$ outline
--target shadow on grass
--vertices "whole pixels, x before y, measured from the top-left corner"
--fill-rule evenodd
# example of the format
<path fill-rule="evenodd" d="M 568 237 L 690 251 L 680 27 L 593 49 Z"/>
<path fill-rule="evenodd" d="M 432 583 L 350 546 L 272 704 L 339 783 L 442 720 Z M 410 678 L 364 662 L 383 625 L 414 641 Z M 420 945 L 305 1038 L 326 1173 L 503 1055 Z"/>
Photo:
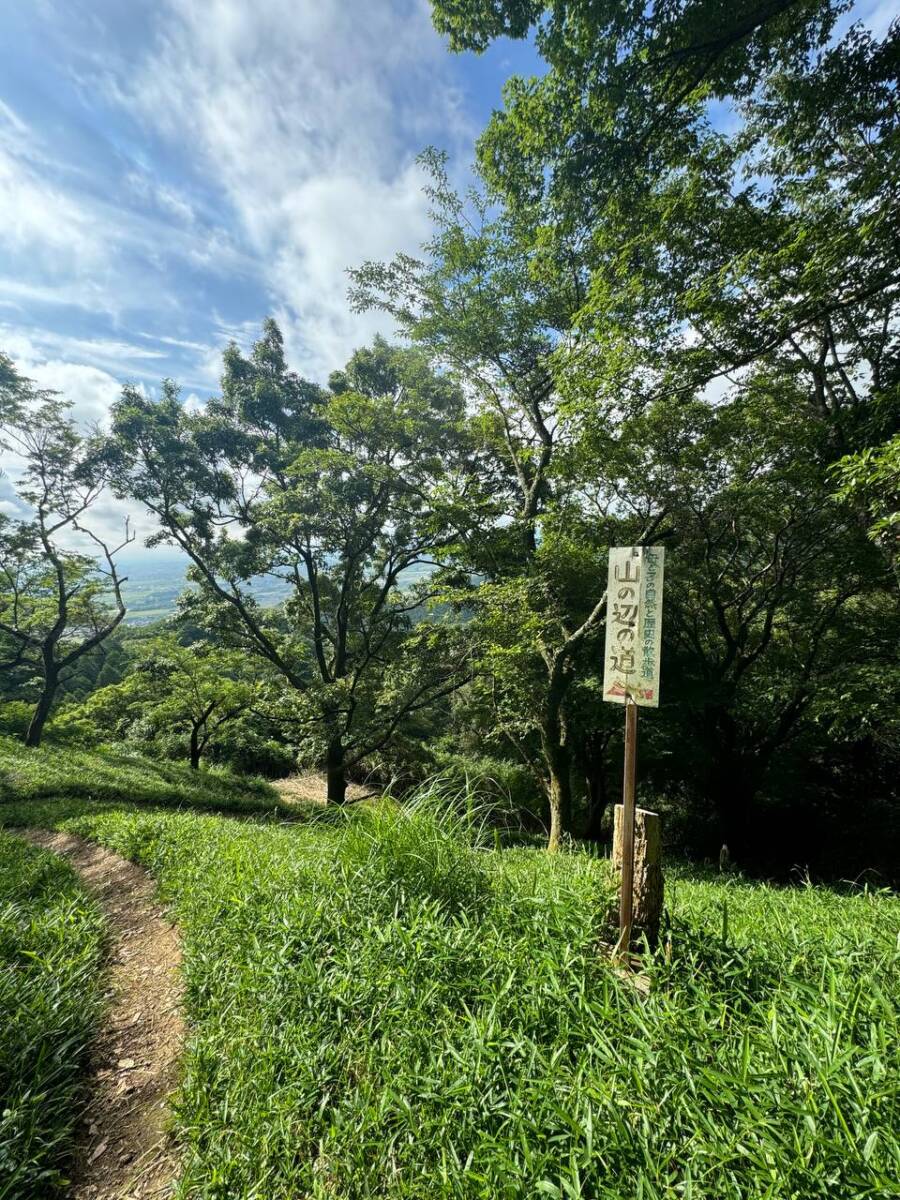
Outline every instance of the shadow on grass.
<path fill-rule="evenodd" d="M 666 877 L 678 883 L 712 885 L 724 890 L 751 893 L 762 887 L 770 889 L 775 893 L 784 894 L 796 893 L 807 889 L 844 898 L 866 894 L 899 895 L 900 888 L 893 886 L 886 877 L 874 869 L 861 872 L 854 878 L 825 879 L 811 876 L 804 867 L 796 866 L 788 877 L 778 876 L 735 868 L 723 870 L 712 864 L 697 863 L 686 859 L 668 858 L 665 862 Z"/>
<path fill-rule="evenodd" d="M 775 991 L 781 977 L 779 966 L 763 951 L 750 944 L 724 940 L 712 930 L 679 922 L 669 925 L 651 961 L 655 986 L 669 991 L 696 992 L 707 1003 L 710 997 L 718 994 L 734 1014 L 747 1013 Z"/>
<path fill-rule="evenodd" d="M 29 804 L 47 801 L 78 800 L 96 804 L 127 803 L 219 813 L 270 820 L 298 821 L 308 819 L 306 809 L 284 804 L 274 789 L 264 780 L 223 775 L 216 772 L 195 771 L 182 764 L 150 759 L 105 747 L 89 752 L 60 745 L 50 745 L 30 750 L 5 738 L 0 741 L 0 806 L 18 809 L 15 815 L 5 812 L 6 823 L 23 818 Z"/>

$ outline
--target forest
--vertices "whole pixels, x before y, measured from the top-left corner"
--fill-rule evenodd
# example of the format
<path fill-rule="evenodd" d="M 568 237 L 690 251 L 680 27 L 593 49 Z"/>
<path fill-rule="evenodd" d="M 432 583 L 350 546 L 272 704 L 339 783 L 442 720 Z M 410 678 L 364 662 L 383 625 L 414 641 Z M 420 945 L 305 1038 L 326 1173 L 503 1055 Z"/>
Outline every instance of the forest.
<path fill-rule="evenodd" d="M 124 740 L 170 756 L 276 777 L 302 766 L 325 771 L 327 801 L 342 804 L 349 778 L 406 789 L 437 773 L 476 779 L 530 831 L 549 838 L 603 838 L 622 758 L 619 712 L 601 699 L 606 557 L 610 545 L 662 544 L 668 553 L 661 707 L 643 729 L 640 795 L 667 813 L 667 837 L 682 850 L 778 872 L 799 864 L 830 876 L 896 868 L 900 853 L 898 805 L 898 325 L 896 36 L 877 41 L 857 27 L 833 40 L 840 3 L 749 7 L 746 23 L 708 3 L 666 9 L 650 24 L 615 6 L 462 5 L 435 3 L 434 21 L 458 49 L 537 26 L 544 76 L 513 80 L 478 144 L 476 184 L 458 195 L 441 152 L 424 151 L 434 232 L 420 254 L 351 268 L 350 304 L 391 315 L 397 339 L 377 339 L 319 383 L 291 371 L 277 324 L 269 318 L 247 353 L 232 343 L 222 361 L 221 396 L 187 412 L 171 379 L 152 397 L 126 385 L 105 431 L 78 429 L 61 397 L 38 388 L 2 359 L 3 446 L 24 463 L 16 483 L 29 515 L 1 524 L 2 724 L 27 742 Z M 92 506 L 107 493 L 144 504 L 158 524 L 150 542 L 183 550 L 191 578 L 177 617 L 137 636 L 121 631 L 124 602 L 114 547 L 92 531 Z M 271 576 L 288 589 L 284 603 L 261 607 L 248 582 Z M 726 129 L 710 115 L 716 105 L 733 115 Z"/>
<path fill-rule="evenodd" d="M 274 303 L 226 343 L 214 394 L 198 398 L 191 378 L 117 379 L 115 400 L 93 421 L 11 342 L 0 353 L 0 1200 L 328 1200 L 627 1200 L 890 1200 L 900 1181 L 900 255 L 900 14 L 877 29 L 843 0 L 432 0 L 426 9 L 443 54 L 467 61 L 528 47 L 540 70 L 508 76 L 467 170 L 440 146 L 420 145 L 415 177 L 427 197 L 428 231 L 419 248 L 367 259 L 346 243 L 346 307 L 361 335 L 316 378 L 293 361 L 290 312 Z M 622 618 L 608 573 L 611 551 L 664 553 L 658 705 L 640 711 L 636 803 L 663 841 L 654 927 L 631 924 L 633 847 L 625 839 L 633 745 L 605 684 L 607 622 Z M 128 563 L 138 553 L 186 564 L 177 604 L 129 623 Z M 214 19 L 241 31 L 240 77 L 249 77 L 256 24 L 313 20 L 312 14 L 217 4 Z M 159 342 L 192 348 L 176 324 Z"/>

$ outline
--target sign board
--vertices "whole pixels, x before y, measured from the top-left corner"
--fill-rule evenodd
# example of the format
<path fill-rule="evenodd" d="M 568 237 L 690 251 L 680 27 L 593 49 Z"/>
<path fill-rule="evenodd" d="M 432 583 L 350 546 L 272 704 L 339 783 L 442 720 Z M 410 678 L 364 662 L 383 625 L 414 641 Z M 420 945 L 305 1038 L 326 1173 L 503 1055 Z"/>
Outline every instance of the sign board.
<path fill-rule="evenodd" d="M 610 547 L 609 562 L 603 700 L 624 704 L 629 694 L 637 705 L 658 707 L 659 688 L 664 547 Z"/>

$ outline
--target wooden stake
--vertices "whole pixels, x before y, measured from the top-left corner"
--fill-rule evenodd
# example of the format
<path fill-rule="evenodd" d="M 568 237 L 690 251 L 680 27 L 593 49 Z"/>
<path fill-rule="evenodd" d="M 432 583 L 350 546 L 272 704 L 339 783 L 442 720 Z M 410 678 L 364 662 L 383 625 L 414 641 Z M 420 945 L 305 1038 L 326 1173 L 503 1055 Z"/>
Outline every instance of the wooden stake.
<path fill-rule="evenodd" d="M 629 695 L 625 705 L 625 736 L 623 792 L 622 857 L 620 901 L 620 933 L 617 948 L 619 956 L 628 956 L 633 918 L 635 788 L 637 733 L 637 715 L 638 707 Z"/>
<path fill-rule="evenodd" d="M 660 815 L 637 806 L 634 811 L 633 900 L 631 938 L 632 943 L 646 939 L 651 947 L 656 946 L 661 922 L 664 889 L 661 862 L 661 824 Z M 613 866 L 620 876 L 623 856 L 623 828 L 624 806 L 619 802 L 614 808 L 614 827 L 612 857 Z"/>

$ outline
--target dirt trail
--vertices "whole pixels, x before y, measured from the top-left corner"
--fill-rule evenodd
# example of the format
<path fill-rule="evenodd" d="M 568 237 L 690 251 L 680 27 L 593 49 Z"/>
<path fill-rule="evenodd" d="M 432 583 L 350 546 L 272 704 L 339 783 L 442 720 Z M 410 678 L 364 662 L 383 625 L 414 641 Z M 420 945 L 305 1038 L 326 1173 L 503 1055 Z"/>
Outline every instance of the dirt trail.
<path fill-rule="evenodd" d="M 320 772 L 307 771 L 281 779 L 271 781 L 273 787 L 279 794 L 282 801 L 287 804 L 304 804 L 308 803 L 325 805 L 327 784 L 326 776 Z M 346 797 L 349 802 L 360 801 L 376 797 L 380 792 L 376 789 L 348 781 Z"/>
<path fill-rule="evenodd" d="M 90 1050 L 87 1104 L 77 1129 L 71 1200 L 160 1200 L 170 1194 L 177 1171 L 177 1159 L 168 1128 L 168 1097 L 177 1081 L 177 1064 L 184 1038 L 180 973 L 181 953 L 179 936 L 154 899 L 154 884 L 144 870 L 98 845 L 70 834 L 34 829 L 14 830 L 33 844 L 64 855 L 99 902 L 107 918 L 109 937 L 107 972 L 109 999 L 106 1015 Z"/>

